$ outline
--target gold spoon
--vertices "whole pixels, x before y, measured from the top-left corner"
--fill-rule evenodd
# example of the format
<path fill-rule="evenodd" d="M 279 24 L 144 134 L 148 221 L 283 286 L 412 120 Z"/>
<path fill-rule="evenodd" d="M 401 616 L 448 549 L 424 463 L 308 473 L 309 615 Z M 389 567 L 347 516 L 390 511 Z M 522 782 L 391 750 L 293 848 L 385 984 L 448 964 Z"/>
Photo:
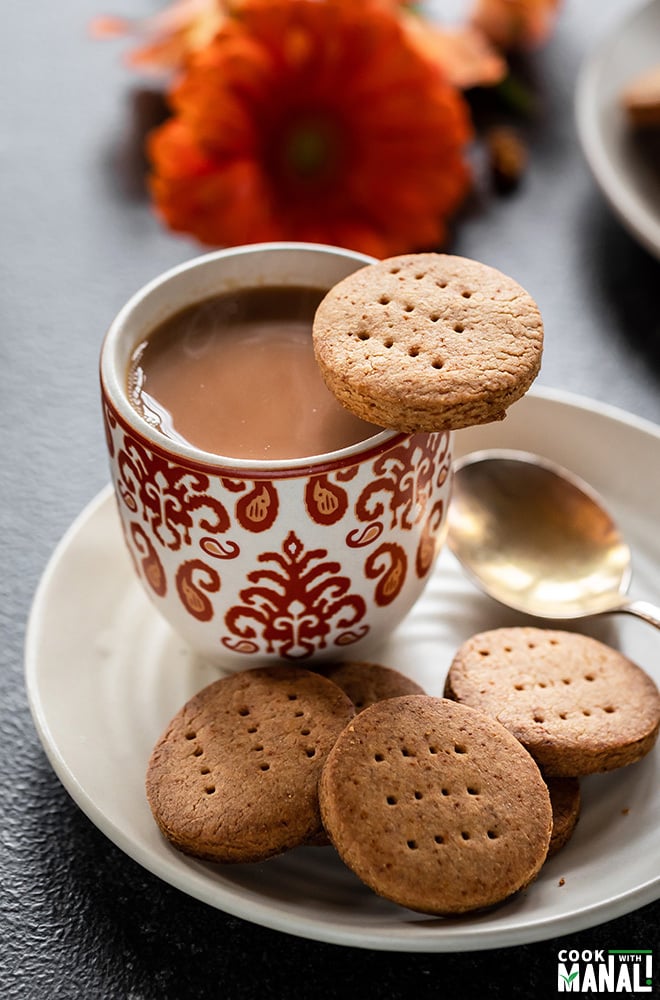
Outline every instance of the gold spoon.
<path fill-rule="evenodd" d="M 528 614 L 548 619 L 573 619 L 602 613 L 623 612 L 635 615 L 660 629 L 660 609 L 644 601 L 630 601 L 626 595 L 631 575 L 631 552 L 596 492 L 576 476 L 550 461 L 526 452 L 507 450 L 489 450 L 472 453 L 455 461 L 452 499 L 448 519 L 448 545 L 474 583 L 501 603 Z"/>

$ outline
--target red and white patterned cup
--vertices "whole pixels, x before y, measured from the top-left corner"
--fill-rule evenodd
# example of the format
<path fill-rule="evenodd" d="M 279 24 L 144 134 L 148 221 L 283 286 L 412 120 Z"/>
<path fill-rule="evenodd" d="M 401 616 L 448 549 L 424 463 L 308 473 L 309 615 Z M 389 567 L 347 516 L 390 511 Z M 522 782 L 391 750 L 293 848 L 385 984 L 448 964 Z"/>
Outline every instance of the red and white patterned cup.
<path fill-rule="evenodd" d="M 450 490 L 452 434 L 407 434 L 387 430 L 341 451 L 289 461 L 252 461 L 214 455 L 167 438 L 138 415 L 126 395 L 126 373 L 132 351 L 151 329 L 188 305 L 230 289 L 282 284 L 327 289 L 372 259 L 343 249 L 309 244 L 276 243 L 241 247 L 209 253 L 169 270 L 136 293 L 118 314 L 105 337 L 101 354 L 101 382 L 104 418 L 114 487 L 125 541 L 144 589 L 168 622 L 196 651 L 233 671 L 268 662 L 356 658 L 394 629 L 422 593 L 443 540 Z"/>

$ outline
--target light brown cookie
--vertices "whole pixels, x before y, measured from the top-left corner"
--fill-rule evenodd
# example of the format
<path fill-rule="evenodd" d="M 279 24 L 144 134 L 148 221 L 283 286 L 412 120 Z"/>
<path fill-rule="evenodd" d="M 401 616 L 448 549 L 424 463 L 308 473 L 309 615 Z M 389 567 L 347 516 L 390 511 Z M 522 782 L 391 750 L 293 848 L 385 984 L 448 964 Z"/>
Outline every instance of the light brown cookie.
<path fill-rule="evenodd" d="M 547 776 L 574 776 L 610 770 L 638 761 L 654 746 L 660 724 L 660 695 L 654 682 L 643 670 L 619 652 L 590 637 L 571 632 L 527 627 L 510 627 L 477 634 L 459 648 L 449 670 L 444 691 L 447 696 L 491 714 L 512 732 L 535 758 Z"/>
<path fill-rule="evenodd" d="M 356 716 L 340 736 L 324 766 L 319 787 L 321 811 L 326 831 L 346 865 L 379 895 L 414 910 L 441 915 L 462 913 L 498 904 L 533 880 L 546 858 L 553 820 L 547 788 L 534 761 L 506 729 L 484 714 L 441 698 L 414 694 L 376 703 Z"/>
<path fill-rule="evenodd" d="M 550 797 L 553 821 L 551 838 L 548 853 L 548 857 L 554 856 L 570 839 L 575 829 L 580 814 L 581 804 L 581 792 L 578 778 L 562 777 L 547 777 L 546 782 Z"/>
<path fill-rule="evenodd" d="M 253 669 L 218 680 L 200 691 L 177 713 L 153 750 L 146 777 L 147 796 L 156 822 L 167 839 L 183 852 L 212 861 L 237 862 L 263 860 L 310 840 L 321 833 L 317 788 L 321 767 L 337 736 L 355 713 L 349 698 L 332 682 L 308 670 L 292 666 Z"/>
<path fill-rule="evenodd" d="M 424 689 L 411 678 L 392 668 L 374 663 L 362 661 L 349 661 L 323 666 L 321 672 L 341 688 L 350 698 L 358 712 L 379 701 L 408 694 L 425 694 Z"/>
<path fill-rule="evenodd" d="M 347 409 L 372 423 L 409 432 L 447 430 L 503 419 L 506 409 L 527 391 L 540 369 L 544 327 L 535 301 L 517 282 L 489 266 L 458 256 L 429 253 L 394 257 L 360 269 L 333 287 L 318 306 L 313 326 L 313 340 L 317 363 L 329 388 Z"/>

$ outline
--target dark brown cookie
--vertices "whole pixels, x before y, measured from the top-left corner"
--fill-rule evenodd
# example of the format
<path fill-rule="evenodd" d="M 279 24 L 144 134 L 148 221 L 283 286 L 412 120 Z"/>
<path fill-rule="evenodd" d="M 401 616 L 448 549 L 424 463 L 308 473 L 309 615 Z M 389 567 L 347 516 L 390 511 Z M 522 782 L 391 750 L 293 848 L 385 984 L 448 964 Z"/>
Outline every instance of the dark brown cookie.
<path fill-rule="evenodd" d="M 578 778 L 563 777 L 548 777 L 546 781 L 550 797 L 553 821 L 552 832 L 548 853 L 548 857 L 555 855 L 571 838 L 579 818 L 581 803 L 581 792 Z"/>
<path fill-rule="evenodd" d="M 495 905 L 534 880 L 545 859 L 551 835 L 552 815 L 548 790 L 533 759 L 506 729 L 485 714 L 441 698 L 414 694 L 376 703 L 356 716 L 339 737 L 323 769 L 318 793 L 325 828 L 345 864 L 378 894 L 411 909 L 434 914 L 457 914 Z"/>
<path fill-rule="evenodd" d="M 454 255 L 428 253 L 404 255 L 381 261 L 356 271 L 332 288 L 318 307 L 312 329 L 316 359 L 326 384 L 345 407 L 368 422 L 409 432 L 450 430 L 504 418 L 507 408 L 527 391 L 538 373 L 542 356 L 543 324 L 535 301 L 516 281 L 487 265 Z"/>
<path fill-rule="evenodd" d="M 285 665 L 247 671 L 218 680 L 200 691 L 178 712 L 152 751 L 146 778 L 147 795 L 155 819 L 165 837 L 176 847 L 189 854 L 212 861 L 239 862 L 263 860 L 319 836 L 322 832 L 316 788 L 323 763 L 336 738 L 355 712 L 349 699 L 335 684 L 311 671 Z"/>
<path fill-rule="evenodd" d="M 425 694 L 423 688 L 411 678 L 390 667 L 366 661 L 348 661 L 325 666 L 321 669 L 322 673 L 344 690 L 353 703 L 358 712 L 381 700 L 408 694 Z"/>
<path fill-rule="evenodd" d="M 477 634 L 460 647 L 448 672 L 445 695 L 494 716 L 527 748 L 547 776 L 574 776 L 610 770 L 639 761 L 654 745 L 660 725 L 660 695 L 654 682 L 642 669 L 619 652 L 590 637 L 566 631 L 514 626 Z"/>

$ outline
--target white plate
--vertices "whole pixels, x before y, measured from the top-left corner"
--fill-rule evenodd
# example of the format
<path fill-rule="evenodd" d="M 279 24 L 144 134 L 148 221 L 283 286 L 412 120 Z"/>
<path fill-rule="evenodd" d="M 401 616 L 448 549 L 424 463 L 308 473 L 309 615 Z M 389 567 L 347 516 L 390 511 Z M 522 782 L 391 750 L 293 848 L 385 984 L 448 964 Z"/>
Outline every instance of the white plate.
<path fill-rule="evenodd" d="M 629 232 L 654 255 L 660 257 L 660 166 L 644 142 L 640 142 L 628 126 L 625 115 L 620 106 L 620 95 L 624 87 L 639 73 L 652 66 L 660 64 L 660 0 L 652 0 L 636 10 L 589 55 L 580 73 L 576 93 L 576 117 L 579 136 L 586 159 L 597 182 L 611 206 Z"/>
<path fill-rule="evenodd" d="M 213 669 L 195 659 L 160 619 L 135 580 L 123 544 L 112 496 L 107 489 L 84 510 L 57 547 L 38 588 L 29 622 L 26 650 L 26 684 L 35 725 L 55 771 L 78 805 L 113 842 L 144 867 L 195 898 L 255 923 L 312 939 L 378 949 L 428 952 L 484 949 L 549 938 L 600 923 L 658 898 L 660 889 L 660 749 L 622 772 L 592 777 L 583 782 L 583 814 L 570 844 L 546 864 L 534 886 L 491 913 L 459 919 L 435 919 L 400 908 L 374 895 L 345 868 L 331 848 L 301 848 L 263 864 L 220 867 L 197 862 L 169 848 L 154 824 L 143 791 L 145 767 L 153 742 L 185 700 L 216 675 Z M 492 446 L 521 448 L 542 453 L 579 473 L 604 494 L 629 539 L 635 556 L 634 591 L 649 600 L 660 598 L 660 427 L 570 396 L 540 390 L 515 405 L 504 422 L 458 433 L 459 452 Z M 448 551 L 444 553 L 423 597 L 379 654 L 382 661 L 415 676 L 430 694 L 441 694 L 447 668 L 456 647 L 474 631 L 525 620 L 473 590 Z M 647 624 L 620 616 L 583 629 L 621 647 L 659 680 L 660 636 Z"/>

